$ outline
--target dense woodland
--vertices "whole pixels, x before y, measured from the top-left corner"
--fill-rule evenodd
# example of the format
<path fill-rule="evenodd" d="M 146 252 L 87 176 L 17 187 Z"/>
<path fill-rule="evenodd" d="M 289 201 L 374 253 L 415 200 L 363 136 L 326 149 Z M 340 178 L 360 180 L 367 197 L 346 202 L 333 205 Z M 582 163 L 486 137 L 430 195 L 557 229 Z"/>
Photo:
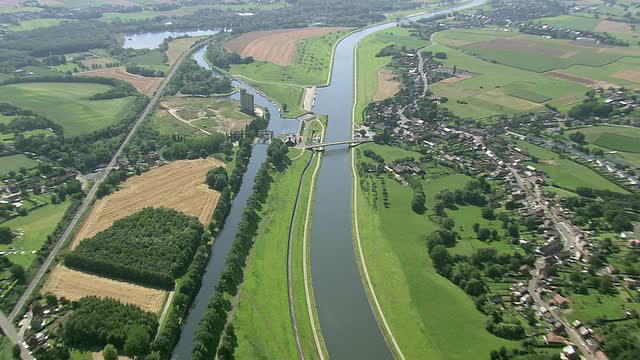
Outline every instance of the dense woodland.
<path fill-rule="evenodd" d="M 157 316 L 152 313 L 143 311 L 138 307 L 134 305 L 123 304 L 113 299 L 101 299 L 94 297 L 86 297 L 79 300 L 72 315 L 62 324 L 62 338 L 67 348 L 78 348 L 86 350 L 102 348 L 108 344 L 112 344 L 117 348 L 122 350 L 131 356 L 141 356 L 147 353 L 130 347 L 126 344 L 135 340 L 145 340 L 147 348 L 151 340 L 155 335 L 158 325 Z"/>
<path fill-rule="evenodd" d="M 171 95 L 178 93 L 193 95 L 229 94 L 233 88 L 229 79 L 225 77 L 218 78 L 210 71 L 197 64 L 194 59 L 188 59 L 183 62 L 166 88 L 166 94 Z"/>
<path fill-rule="evenodd" d="M 203 241 L 204 228 L 197 220 L 174 210 L 161 208 L 147 208 L 139 212 L 117 221 L 108 229 L 99 233 L 92 238 L 83 240 L 74 251 L 65 256 L 65 265 L 75 268 L 111 277 L 169 289 L 173 288 L 175 278 L 184 274 L 194 255 L 197 248 Z"/>

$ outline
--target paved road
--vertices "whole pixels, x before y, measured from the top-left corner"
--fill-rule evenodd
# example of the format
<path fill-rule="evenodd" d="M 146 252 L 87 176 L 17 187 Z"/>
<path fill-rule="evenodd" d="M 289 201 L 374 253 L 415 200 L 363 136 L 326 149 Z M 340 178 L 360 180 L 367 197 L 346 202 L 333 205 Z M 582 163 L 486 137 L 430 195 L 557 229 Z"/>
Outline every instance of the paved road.
<path fill-rule="evenodd" d="M 94 201 L 96 192 L 99 186 L 109 173 L 111 169 L 115 166 L 118 159 L 142 123 L 158 102 L 166 86 L 172 79 L 181 63 L 196 49 L 203 46 L 208 42 L 203 42 L 194 46 L 177 60 L 166 77 L 134 124 L 130 131 L 121 145 L 116 152 L 106 168 L 98 176 L 94 184 L 83 201 L 80 207 L 45 261 L 32 280 L 12 311 L 8 318 L 4 314 L 0 312 L 0 327 L 5 334 L 10 338 L 13 343 L 18 343 L 23 340 L 17 333 L 12 323 L 18 315 L 20 311 L 31 297 L 33 292 L 42 279 L 60 251 L 66 243 L 70 235 L 84 214 Z"/>

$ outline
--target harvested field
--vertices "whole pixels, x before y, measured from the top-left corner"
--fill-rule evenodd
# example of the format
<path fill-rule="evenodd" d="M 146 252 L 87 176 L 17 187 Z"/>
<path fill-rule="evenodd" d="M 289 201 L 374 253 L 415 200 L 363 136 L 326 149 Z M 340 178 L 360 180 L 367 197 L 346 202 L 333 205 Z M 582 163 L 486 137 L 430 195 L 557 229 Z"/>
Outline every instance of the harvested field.
<path fill-rule="evenodd" d="M 561 70 L 554 70 L 552 71 L 548 71 L 544 73 L 545 75 L 571 81 L 582 85 L 591 86 L 595 86 L 605 88 L 615 88 L 620 87 L 620 85 L 592 79 L 575 75 Z"/>
<path fill-rule="evenodd" d="M 633 70 L 627 69 L 629 70 L 621 70 L 614 73 L 610 76 L 621 79 L 634 82 L 640 82 L 640 71 L 638 70 Z"/>
<path fill-rule="evenodd" d="M 440 83 L 454 83 L 468 79 L 472 78 L 473 76 L 474 75 L 465 74 L 463 75 L 458 75 L 445 79 L 438 81 Z"/>
<path fill-rule="evenodd" d="M 147 311 L 158 313 L 162 307 L 166 296 L 166 291 L 154 289 L 88 274 L 67 268 L 62 265 L 57 265 L 51 272 L 41 291 L 43 293 L 51 292 L 58 297 L 64 297 L 73 301 L 78 300 L 83 297 L 90 296 L 106 297 L 113 298 L 127 304 L 134 304 Z"/>
<path fill-rule="evenodd" d="M 225 43 L 224 47 L 228 51 L 237 53 L 244 57 L 253 56 L 256 60 L 270 62 L 279 65 L 286 66 L 291 64 L 297 49 L 298 44 L 301 40 L 320 36 L 332 32 L 347 29 L 343 27 L 321 27 L 317 28 L 289 29 L 282 30 L 260 31 L 247 33 L 237 37 Z"/>
<path fill-rule="evenodd" d="M 147 95 L 152 95 L 161 83 L 164 78 L 154 77 L 145 77 L 138 75 L 127 73 L 124 67 L 117 67 L 115 68 L 101 69 L 82 72 L 77 75 L 92 76 L 96 76 L 120 79 L 130 83 L 139 91 Z"/>
<path fill-rule="evenodd" d="M 474 43 L 464 46 L 464 48 L 468 48 L 486 50 L 504 50 L 522 52 L 539 55 L 542 55 L 556 57 L 561 57 L 566 56 L 571 53 L 571 51 L 558 48 L 546 47 L 542 44 L 529 40 L 505 38 L 504 38 Z"/>
<path fill-rule="evenodd" d="M 373 100 L 378 101 L 386 99 L 392 97 L 400 91 L 401 85 L 401 81 L 395 80 L 395 76 L 391 70 L 387 69 L 379 69 L 377 74 L 378 80 L 378 85 Z"/>
<path fill-rule="evenodd" d="M 141 175 L 130 178 L 123 183 L 118 191 L 104 198 L 97 200 L 71 244 L 71 249 L 75 248 L 80 240 L 92 237 L 99 232 L 108 228 L 118 219 L 131 215 L 147 207 L 162 207 L 171 208 L 197 218 L 204 224 L 208 223 L 219 198 L 220 194 L 216 191 L 209 189 L 205 182 L 206 173 L 215 167 L 225 165 L 220 161 L 212 158 L 204 159 L 176 161 L 149 171 Z"/>
<path fill-rule="evenodd" d="M 633 34 L 633 31 L 630 25 L 626 23 L 606 20 L 601 21 L 594 30 L 597 32 L 604 32 L 624 34 Z"/>

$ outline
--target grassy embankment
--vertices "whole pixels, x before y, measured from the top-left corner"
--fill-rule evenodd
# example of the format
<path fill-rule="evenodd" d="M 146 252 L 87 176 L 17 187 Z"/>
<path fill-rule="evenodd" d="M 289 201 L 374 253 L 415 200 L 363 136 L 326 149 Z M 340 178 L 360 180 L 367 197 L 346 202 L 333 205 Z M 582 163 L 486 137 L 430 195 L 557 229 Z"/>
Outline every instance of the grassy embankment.
<path fill-rule="evenodd" d="M 107 100 L 89 100 L 89 96 L 107 91 L 112 87 L 108 85 L 85 83 L 22 83 L 0 86 L 0 98 L 6 101 L 45 117 L 62 125 L 66 137 L 70 137 L 89 133 L 117 123 L 121 120 L 121 115 L 128 111 L 130 106 L 134 102 L 134 97 L 129 97 Z"/>
<path fill-rule="evenodd" d="M 500 339 L 487 332 L 484 326 L 486 318 L 476 308 L 471 298 L 447 279 L 437 274 L 432 265 L 426 249 L 425 236 L 438 227 L 430 221 L 431 210 L 422 216 L 411 211 L 412 190 L 385 176 L 385 185 L 381 179 L 373 177 L 364 180 L 366 189 L 359 185 L 358 196 L 359 226 L 364 254 L 372 282 L 383 311 L 393 333 L 406 358 L 452 359 L 485 358 L 489 356 L 489 352 L 502 346 L 515 346 L 515 343 Z M 452 190 L 463 186 L 470 178 L 438 166 L 432 166 L 426 169 L 429 176 L 422 182 L 427 196 L 427 207 L 433 204 L 433 195 L 444 189 Z M 396 148 L 365 144 L 362 148 L 372 149 L 389 161 L 407 156 L 415 156 L 419 154 Z M 460 225 L 467 227 L 462 221 L 468 217 L 467 210 L 460 210 L 449 214 L 456 220 L 456 231 Z M 468 253 L 471 240 L 465 237 L 453 251 L 459 253 Z M 383 206 L 382 190 L 387 187 L 389 207 Z M 375 199 L 371 188 L 375 182 L 378 191 Z M 479 217 L 479 208 L 477 212 L 472 219 Z"/>
<path fill-rule="evenodd" d="M 262 218 L 270 220 L 256 241 L 240 294 L 240 299 L 234 321 L 239 344 L 235 354 L 238 359 L 275 358 L 298 358 L 297 351 L 289 310 L 287 278 L 287 260 L 289 228 L 301 174 L 309 159 L 310 152 L 297 159 L 284 173 L 274 173 L 275 180 L 270 191 L 269 198 L 262 212 Z M 316 358 L 312 332 L 306 309 L 302 276 L 302 258 L 301 229 L 304 224 L 304 214 L 311 184 L 311 173 L 315 164 L 314 160 L 305 179 L 304 190 L 300 200 L 296 225 L 297 230 L 292 250 L 292 264 L 294 299 L 298 329 L 306 358 Z M 291 150 L 290 157 L 299 155 L 299 150 Z"/>
<path fill-rule="evenodd" d="M 326 34 L 321 36 L 300 41 L 291 65 L 283 66 L 272 63 L 259 61 L 245 65 L 233 65 L 229 71 L 230 74 L 238 75 L 242 80 L 266 93 L 282 108 L 283 104 L 287 104 L 286 115 L 293 116 L 302 113 L 301 104 L 304 86 L 316 86 L 328 84 L 331 66 L 333 50 L 337 42 L 350 30 L 344 30 Z"/>
<path fill-rule="evenodd" d="M 391 63 L 391 57 L 376 57 L 376 54 L 383 48 L 392 44 L 400 46 L 405 46 L 410 49 L 416 49 L 421 48 L 429 44 L 429 42 L 409 35 L 409 30 L 401 27 L 394 27 L 371 34 L 359 42 L 356 50 L 357 72 L 357 81 L 355 113 L 355 122 L 359 124 L 362 120 L 362 113 L 366 106 L 372 101 L 377 89 L 378 83 L 378 78 L 377 74 L 379 69 Z"/>
<path fill-rule="evenodd" d="M 608 190 L 624 193 L 629 193 L 609 180 L 588 167 L 568 159 L 564 158 L 557 154 L 535 145 L 524 141 L 516 141 L 518 147 L 537 159 L 537 162 L 528 164 L 542 171 L 548 176 L 547 182 L 555 186 L 572 191 L 579 187 L 587 187 L 595 189 Z"/>

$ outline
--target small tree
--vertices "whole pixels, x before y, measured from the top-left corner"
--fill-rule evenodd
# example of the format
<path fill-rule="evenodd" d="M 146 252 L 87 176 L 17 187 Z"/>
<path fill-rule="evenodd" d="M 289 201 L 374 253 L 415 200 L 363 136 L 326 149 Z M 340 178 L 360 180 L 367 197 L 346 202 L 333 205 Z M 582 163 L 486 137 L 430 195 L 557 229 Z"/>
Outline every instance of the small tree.
<path fill-rule="evenodd" d="M 140 356 L 145 355 L 148 351 L 149 346 L 150 342 L 150 337 L 146 330 L 142 327 L 137 325 L 131 327 L 128 332 L 126 341 L 125 342 L 124 350 L 127 355 Z"/>
<path fill-rule="evenodd" d="M 118 354 L 116 349 L 113 345 L 109 344 L 107 344 L 104 348 L 102 352 L 102 353 L 104 360 L 117 360 Z"/>

